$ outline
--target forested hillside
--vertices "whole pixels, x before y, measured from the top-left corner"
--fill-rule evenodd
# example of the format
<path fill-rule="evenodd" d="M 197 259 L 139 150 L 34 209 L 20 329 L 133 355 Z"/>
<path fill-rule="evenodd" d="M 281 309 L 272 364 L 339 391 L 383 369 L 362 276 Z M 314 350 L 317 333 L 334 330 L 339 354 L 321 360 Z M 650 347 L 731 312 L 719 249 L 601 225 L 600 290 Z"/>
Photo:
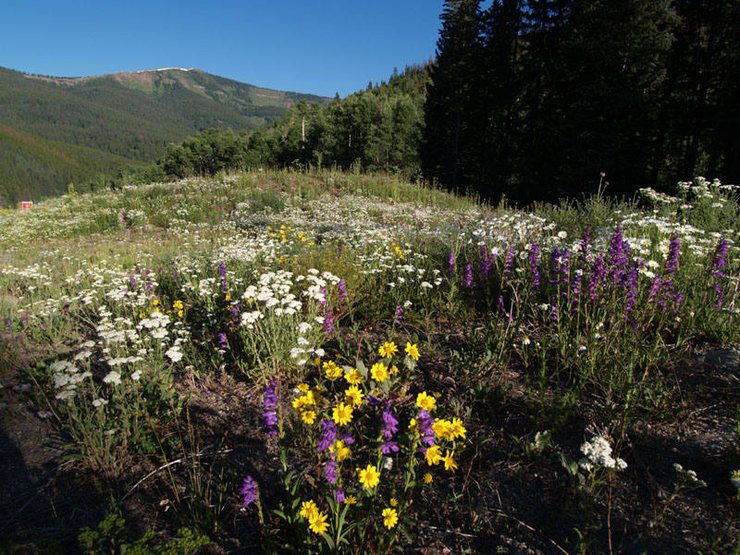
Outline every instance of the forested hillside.
<path fill-rule="evenodd" d="M 399 173 L 409 178 L 420 178 L 420 158 L 426 89 L 429 79 L 429 65 L 407 67 L 401 74 L 396 70 L 387 82 L 372 85 L 343 99 L 336 98 L 327 105 L 311 104 L 302 101 L 293 106 L 288 114 L 268 127 L 238 135 L 228 130 L 209 129 L 178 144 L 168 144 L 164 156 L 153 166 L 133 177 L 123 178 L 147 182 L 152 179 L 179 178 L 200 175 L 212 175 L 219 171 L 272 167 L 306 168 L 312 166 Z"/>
<path fill-rule="evenodd" d="M 116 74 L 85 78 L 56 78 L 33 76 L 0 68 L 0 185 L 0 202 L 5 205 L 23 198 L 36 198 L 66 190 L 68 181 L 89 180 L 100 173 L 113 174 L 124 166 L 140 167 L 155 160 L 170 141 L 178 141 L 198 131 L 213 127 L 253 130 L 285 115 L 291 105 L 298 101 L 325 102 L 329 100 L 316 96 L 263 89 L 216 76 L 197 70 L 169 69 Z"/>

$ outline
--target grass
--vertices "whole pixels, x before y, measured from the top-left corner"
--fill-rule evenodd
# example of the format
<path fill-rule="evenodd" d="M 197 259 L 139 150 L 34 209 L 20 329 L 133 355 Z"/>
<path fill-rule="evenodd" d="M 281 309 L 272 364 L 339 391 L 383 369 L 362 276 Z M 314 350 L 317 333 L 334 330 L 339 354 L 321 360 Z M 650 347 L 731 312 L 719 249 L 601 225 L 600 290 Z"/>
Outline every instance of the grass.
<path fill-rule="evenodd" d="M 90 551 L 127 546 L 144 551 L 261 548 L 269 552 L 514 551 L 524 546 L 532 551 L 726 551 L 736 547 L 736 492 L 729 475 L 740 467 L 737 443 L 738 207 L 734 188 L 700 180 L 680 187 L 681 199 L 618 201 L 599 196 L 522 210 L 496 207 L 384 176 L 312 170 L 307 173 L 272 171 L 140 186 L 94 194 L 71 194 L 36 205 L 30 212 L 0 212 L 0 314 L 3 319 L 2 428 L 10 438 L 30 416 L 36 434 L 58 434 L 65 444 L 60 454 L 27 436 L 13 443 L 18 460 L 44 460 L 58 489 L 69 476 L 88 487 L 92 500 L 40 487 L 35 522 L 13 508 L 13 498 L 3 508 L 8 550 L 27 541 Z M 66 502 L 68 520 L 42 509 Z"/>

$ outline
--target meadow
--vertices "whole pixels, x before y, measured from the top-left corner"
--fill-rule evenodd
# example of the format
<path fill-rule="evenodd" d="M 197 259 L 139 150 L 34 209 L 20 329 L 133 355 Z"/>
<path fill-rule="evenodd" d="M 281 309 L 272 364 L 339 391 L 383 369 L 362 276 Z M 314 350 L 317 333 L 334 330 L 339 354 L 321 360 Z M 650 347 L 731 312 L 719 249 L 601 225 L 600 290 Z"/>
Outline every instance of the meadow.
<path fill-rule="evenodd" d="M 674 197 L 645 188 L 633 199 L 617 200 L 601 194 L 522 210 L 443 192 L 390 177 L 331 172 L 271 171 L 229 174 L 87 194 L 71 193 L 36 204 L 31 211 L 0 211 L 0 439 L 7 454 L 0 463 L 0 552 L 170 553 L 225 552 L 425 553 L 730 552 L 737 549 L 740 487 L 740 410 L 738 404 L 740 324 L 740 217 L 737 187 L 700 178 L 677 185 Z"/>

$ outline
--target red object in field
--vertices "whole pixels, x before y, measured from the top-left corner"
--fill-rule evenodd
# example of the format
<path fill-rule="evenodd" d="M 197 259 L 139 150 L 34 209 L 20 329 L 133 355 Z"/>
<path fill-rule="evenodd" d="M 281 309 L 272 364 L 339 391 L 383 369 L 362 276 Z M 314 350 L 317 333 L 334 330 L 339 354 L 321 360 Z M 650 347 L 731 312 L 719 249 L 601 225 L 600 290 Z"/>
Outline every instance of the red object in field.
<path fill-rule="evenodd" d="M 21 204 L 21 209 L 24 210 L 30 210 L 33 206 L 33 202 L 31 201 L 22 201 Z"/>

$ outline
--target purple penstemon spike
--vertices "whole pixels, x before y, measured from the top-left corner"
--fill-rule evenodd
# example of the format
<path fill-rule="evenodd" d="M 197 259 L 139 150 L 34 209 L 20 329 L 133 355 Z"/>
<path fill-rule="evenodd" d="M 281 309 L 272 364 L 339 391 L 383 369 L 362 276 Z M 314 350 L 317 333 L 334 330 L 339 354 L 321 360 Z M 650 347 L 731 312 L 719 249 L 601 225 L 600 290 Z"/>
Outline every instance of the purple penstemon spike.
<path fill-rule="evenodd" d="M 240 493 L 243 497 L 243 502 L 242 507 L 247 507 L 257 499 L 258 493 L 258 487 L 256 481 L 250 476 L 245 476 L 242 487 Z"/>
<path fill-rule="evenodd" d="M 335 443 L 337 431 L 336 424 L 331 420 L 321 420 L 322 432 L 322 436 L 317 447 L 317 451 L 321 452 L 327 449 Z"/>
<path fill-rule="evenodd" d="M 263 411 L 262 415 L 264 428 L 267 435 L 272 436 L 278 435 L 278 421 L 277 410 L 279 399 L 276 393 L 277 382 L 273 379 L 265 390 L 263 405 Z"/>

